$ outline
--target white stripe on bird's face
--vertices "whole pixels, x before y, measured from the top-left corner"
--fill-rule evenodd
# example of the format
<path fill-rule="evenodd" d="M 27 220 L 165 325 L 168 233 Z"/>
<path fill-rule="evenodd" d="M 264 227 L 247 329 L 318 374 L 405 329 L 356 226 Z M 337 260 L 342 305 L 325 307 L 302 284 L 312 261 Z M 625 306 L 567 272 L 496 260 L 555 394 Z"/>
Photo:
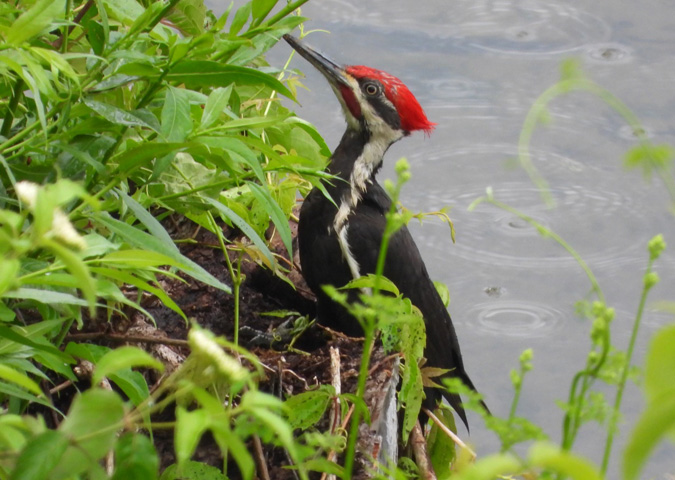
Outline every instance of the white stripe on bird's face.
<path fill-rule="evenodd" d="M 349 216 L 354 212 L 374 174 L 381 164 L 385 153 L 390 145 L 402 138 L 406 133 L 402 130 L 393 128 L 380 116 L 369 102 L 362 92 L 359 83 L 353 78 L 349 77 L 349 81 L 352 85 L 354 94 L 361 108 L 362 119 L 355 118 L 345 102 L 338 89 L 334 90 L 342 106 L 348 126 L 353 129 L 357 129 L 365 127 L 368 131 L 368 140 L 362 152 L 354 163 L 350 178 L 350 190 L 342 196 L 333 224 L 343 257 L 349 266 L 353 279 L 361 278 L 360 268 L 357 260 L 352 254 L 348 239 Z M 381 99 L 391 108 L 395 110 L 394 106 L 387 98 Z"/>

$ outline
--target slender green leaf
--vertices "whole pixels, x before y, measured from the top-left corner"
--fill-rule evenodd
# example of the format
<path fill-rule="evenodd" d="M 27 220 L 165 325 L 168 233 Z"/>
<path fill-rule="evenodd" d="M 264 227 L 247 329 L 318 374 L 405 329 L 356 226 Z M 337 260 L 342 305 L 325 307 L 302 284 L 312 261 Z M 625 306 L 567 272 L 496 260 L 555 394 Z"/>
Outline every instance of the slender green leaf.
<path fill-rule="evenodd" d="M 43 395 L 39 385 L 26 375 L 4 364 L 0 364 L 0 378 L 13 383 L 39 396 Z"/>
<path fill-rule="evenodd" d="M 235 434 L 231 431 L 228 424 L 224 422 L 215 422 L 211 427 L 214 437 L 221 449 L 225 448 L 230 452 L 238 467 L 244 480 L 253 480 L 255 472 L 255 464 L 250 452 L 245 443 Z"/>
<path fill-rule="evenodd" d="M 252 15 L 253 19 L 256 24 L 260 24 L 265 18 L 276 4 L 278 0 L 252 0 Z"/>
<path fill-rule="evenodd" d="M 120 267 L 134 268 L 145 267 L 152 267 L 156 266 L 169 265 L 173 266 L 180 265 L 175 259 L 157 252 L 137 249 L 129 249 L 109 253 L 97 260 L 103 264 L 119 264 Z"/>
<path fill-rule="evenodd" d="M 79 282 L 78 286 L 87 301 L 90 313 L 93 317 L 95 311 L 97 294 L 96 289 L 96 285 L 85 263 L 74 253 L 69 249 L 54 241 L 50 241 L 43 240 L 44 245 L 53 252 L 56 258 L 60 260 L 65 265 L 68 270 Z"/>
<path fill-rule="evenodd" d="M 649 456 L 661 440 L 666 436 L 675 437 L 675 387 L 672 382 L 675 377 L 675 325 L 670 325 L 660 330 L 654 337 L 648 350 L 645 371 L 645 389 L 647 396 L 647 405 L 638 420 L 629 438 L 623 457 L 623 475 L 626 480 L 633 480 L 638 477 Z"/>
<path fill-rule="evenodd" d="M 155 127 L 140 117 L 131 112 L 112 105 L 97 101 L 90 98 L 85 98 L 84 103 L 92 110 L 97 113 L 102 117 L 114 124 L 118 125 L 122 125 L 130 127 L 140 127 L 155 130 Z"/>
<path fill-rule="evenodd" d="M 192 130 L 192 120 L 190 114 L 190 105 L 188 96 L 185 89 L 168 86 L 166 93 L 161 115 L 161 133 L 168 142 L 181 142 L 185 140 L 188 135 Z"/>
<path fill-rule="evenodd" d="M 210 198 L 205 198 L 204 200 L 213 206 L 223 215 L 228 219 L 238 228 L 254 243 L 267 259 L 270 265 L 274 265 L 275 261 L 273 256 L 265 242 L 256 232 L 253 228 L 231 209 L 214 199 Z"/>
<path fill-rule="evenodd" d="M 602 477 L 596 467 L 589 461 L 571 452 L 564 450 L 557 446 L 546 443 L 540 442 L 534 444 L 531 448 L 529 454 L 529 460 L 533 465 L 552 469 L 566 476 L 579 480 L 602 480 Z"/>
<path fill-rule="evenodd" d="M 58 412 L 58 409 L 43 397 L 39 397 L 32 394 L 12 383 L 0 382 L 0 393 L 4 395 L 18 400 L 22 400 L 28 403 L 33 403 L 41 405 Z"/>
<path fill-rule="evenodd" d="M 19 259 L 13 258 L 0 258 L 0 298 L 3 293 L 12 287 L 17 281 L 17 275 L 19 272 L 21 265 Z"/>
<path fill-rule="evenodd" d="M 95 221 L 103 225 L 132 245 L 138 248 L 144 248 L 167 256 L 174 259 L 177 262 L 180 269 L 194 278 L 204 283 L 229 293 L 231 292 L 231 288 L 221 282 L 197 264 L 183 255 L 168 247 L 161 241 L 155 237 L 123 222 L 113 218 L 107 214 L 97 213 L 90 217 Z"/>
<path fill-rule="evenodd" d="M 134 214 L 135 217 L 147 228 L 148 232 L 163 242 L 167 248 L 175 250 L 177 253 L 178 249 L 168 233 L 159 221 L 139 203 L 132 197 L 131 197 L 119 189 L 118 188 L 117 192 L 125 203 Z"/>
<path fill-rule="evenodd" d="M 220 87 L 213 90 L 209 96 L 204 108 L 201 119 L 200 128 L 204 129 L 208 128 L 218 120 L 223 112 L 228 106 L 228 105 L 232 91 L 232 85 L 225 88 Z"/>
<path fill-rule="evenodd" d="M 276 201 L 271 196 L 267 189 L 253 183 L 248 183 L 248 185 L 254 195 L 260 204 L 262 204 L 271 219 L 277 228 L 277 230 L 288 252 L 289 258 L 293 259 L 292 246 L 292 235 L 288 221 L 288 219 Z"/>
<path fill-rule="evenodd" d="M 187 60 L 178 64 L 166 75 L 166 79 L 172 82 L 186 84 L 189 88 L 202 87 L 226 87 L 232 84 L 239 85 L 260 85 L 268 87 L 291 99 L 294 98 L 290 91 L 276 78 L 266 73 L 251 68 L 235 66 L 204 60 Z"/>
<path fill-rule="evenodd" d="M 145 142 L 129 150 L 127 150 L 112 158 L 111 161 L 118 163 L 118 171 L 127 174 L 143 166 L 150 161 L 154 159 L 158 159 L 163 157 L 170 153 L 176 153 L 184 150 L 191 145 L 187 143 L 167 143 Z"/>
<path fill-rule="evenodd" d="M 65 293 L 33 288 L 21 288 L 7 292 L 2 296 L 6 298 L 13 298 L 34 300 L 46 304 L 60 304 L 84 306 L 89 305 L 86 301 L 70 294 Z"/>
<path fill-rule="evenodd" d="M 96 384 L 100 383 L 102 379 L 112 373 L 129 368 L 136 367 L 147 367 L 163 371 L 164 367 L 162 363 L 155 359 L 148 353 L 136 347 L 128 346 L 122 346 L 105 354 L 98 362 L 94 371 L 92 378 L 92 382 Z"/>
<path fill-rule="evenodd" d="M 29 337 L 32 335 L 40 335 L 40 332 L 21 332 L 20 334 L 18 327 L 10 328 L 0 325 L 0 336 L 2 339 L 32 348 L 36 350 L 43 351 L 57 356 L 63 361 L 67 363 L 74 363 L 73 358 L 69 355 L 62 352 L 51 344 L 46 342 L 44 344 L 34 341 Z M 55 325 L 61 324 L 63 322 L 57 321 L 55 322 L 49 322 L 50 329 L 53 329 Z M 37 292 L 54 293 L 41 290 L 36 290 Z M 18 297 L 22 299 L 27 297 Z M 27 289 L 18 289 L 21 290 L 29 290 Z M 47 299 L 47 303 L 51 303 Z M 87 304 L 79 304 L 83 306 Z M 4 351 L 1 353 L 9 353 Z"/>
<path fill-rule="evenodd" d="M 177 463 L 180 467 L 184 466 L 194 452 L 200 439 L 211 423 L 207 411 L 202 409 L 189 411 L 180 406 L 176 408 L 176 423 L 174 441 Z"/>
<path fill-rule="evenodd" d="M 65 13 L 66 0 L 39 0 L 33 4 L 31 8 L 22 14 L 12 25 L 8 30 L 5 36 L 7 43 L 14 45 L 19 45 L 33 38 L 49 27 L 54 20 L 58 19 L 62 19 Z"/>

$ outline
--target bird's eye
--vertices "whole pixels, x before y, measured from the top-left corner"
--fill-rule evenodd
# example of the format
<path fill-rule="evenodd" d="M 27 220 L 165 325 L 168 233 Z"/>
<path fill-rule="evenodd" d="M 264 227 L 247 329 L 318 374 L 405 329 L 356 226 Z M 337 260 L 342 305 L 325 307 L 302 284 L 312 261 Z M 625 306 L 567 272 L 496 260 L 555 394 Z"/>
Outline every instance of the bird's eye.
<path fill-rule="evenodd" d="M 377 85 L 373 83 L 369 83 L 365 85 L 365 91 L 368 95 L 373 96 L 378 94 L 379 93 L 379 89 Z"/>

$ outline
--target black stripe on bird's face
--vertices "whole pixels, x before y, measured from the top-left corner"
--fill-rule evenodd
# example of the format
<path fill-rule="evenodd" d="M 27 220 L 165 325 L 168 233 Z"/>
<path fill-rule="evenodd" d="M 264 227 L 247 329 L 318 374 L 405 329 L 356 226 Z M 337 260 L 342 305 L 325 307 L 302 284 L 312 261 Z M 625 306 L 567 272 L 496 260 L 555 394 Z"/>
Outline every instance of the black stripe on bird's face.
<path fill-rule="evenodd" d="M 362 78 L 357 80 L 362 96 L 372 108 L 377 117 L 395 131 L 402 131 L 400 117 L 395 107 L 390 100 L 386 97 L 384 87 L 380 81 L 372 78 Z M 403 133 L 407 135 L 408 131 Z"/>

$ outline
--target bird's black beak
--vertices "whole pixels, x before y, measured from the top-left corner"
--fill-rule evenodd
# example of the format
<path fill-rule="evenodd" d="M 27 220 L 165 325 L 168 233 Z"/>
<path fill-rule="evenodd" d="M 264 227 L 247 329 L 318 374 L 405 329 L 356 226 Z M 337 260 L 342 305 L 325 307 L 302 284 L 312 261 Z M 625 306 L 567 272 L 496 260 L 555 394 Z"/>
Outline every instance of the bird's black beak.
<path fill-rule="evenodd" d="M 328 58 L 328 57 L 304 44 L 298 39 L 286 33 L 283 37 L 291 46 L 295 50 L 321 72 L 334 87 L 338 87 L 342 86 L 351 88 L 351 85 L 345 76 L 344 68 Z"/>

